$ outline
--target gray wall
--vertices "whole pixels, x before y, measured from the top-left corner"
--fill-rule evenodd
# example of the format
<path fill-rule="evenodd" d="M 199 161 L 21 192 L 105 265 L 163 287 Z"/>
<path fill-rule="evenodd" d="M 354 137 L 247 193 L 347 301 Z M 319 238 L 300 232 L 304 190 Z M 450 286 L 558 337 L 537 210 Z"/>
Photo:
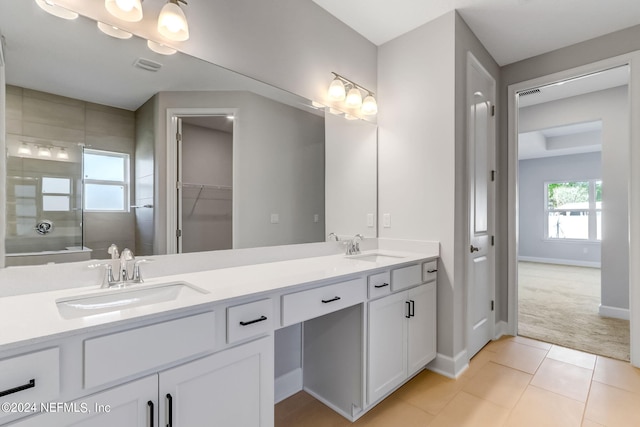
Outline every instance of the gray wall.
<path fill-rule="evenodd" d="M 601 152 L 523 160 L 519 160 L 519 172 L 518 191 L 520 203 L 519 208 L 519 257 L 535 258 L 540 261 L 548 260 L 550 262 L 575 261 L 579 264 L 584 263 L 600 265 L 601 257 L 601 246 L 599 242 L 562 241 L 545 239 L 545 183 L 552 181 L 576 181 L 590 179 L 601 179 Z"/>
<path fill-rule="evenodd" d="M 628 243 L 629 229 L 628 208 L 629 158 L 630 154 L 629 137 L 628 86 L 605 90 L 521 109 L 519 119 L 519 131 L 525 132 L 568 124 L 602 120 L 602 164 L 603 200 L 601 259 L 602 293 L 601 302 L 603 306 L 625 309 L 629 307 L 629 247 Z"/>
<path fill-rule="evenodd" d="M 154 200 L 155 180 L 156 172 L 154 147 L 155 143 L 158 109 L 158 103 L 157 96 L 153 96 L 135 112 L 136 125 L 135 152 L 135 206 L 152 206 L 134 209 L 135 221 L 136 255 L 154 255 L 154 213 L 158 206 Z"/>
<path fill-rule="evenodd" d="M 158 116 L 155 146 L 156 178 L 155 204 L 162 207 L 166 206 L 166 108 L 237 108 L 234 139 L 234 233 L 234 248 L 240 248 L 323 241 L 325 233 L 324 221 L 313 223 L 313 215 L 318 214 L 322 217 L 324 210 L 324 118 L 245 92 L 160 92 L 158 96 Z M 154 253 L 166 253 L 166 213 L 164 209 L 155 209 Z M 270 224 L 270 213 L 279 213 L 280 223 Z"/>
<path fill-rule="evenodd" d="M 453 358 L 466 348 L 466 309 L 464 276 L 464 246 L 466 225 L 466 124 L 466 55 L 469 50 L 497 80 L 499 68 L 456 12 L 451 12 L 381 46 L 379 50 L 379 164 L 378 181 L 379 215 L 391 213 L 391 228 L 383 228 L 381 220 L 378 224 L 380 237 L 439 241 L 441 254 L 438 279 L 438 353 Z"/>
<path fill-rule="evenodd" d="M 191 187 L 183 187 L 182 196 L 182 252 L 193 252 L 226 249 L 232 249 L 232 190 Z M 233 174 L 232 167 L 233 134 L 182 122 L 182 158 L 183 170 L 182 181 L 186 183 L 232 187 Z"/>

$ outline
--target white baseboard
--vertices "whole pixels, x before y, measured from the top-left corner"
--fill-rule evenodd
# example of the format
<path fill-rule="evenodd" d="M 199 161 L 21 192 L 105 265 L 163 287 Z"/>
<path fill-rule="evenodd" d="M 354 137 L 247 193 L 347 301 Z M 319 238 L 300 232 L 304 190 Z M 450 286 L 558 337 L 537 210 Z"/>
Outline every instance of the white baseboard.
<path fill-rule="evenodd" d="M 509 324 L 505 321 L 499 321 L 495 323 L 494 332 L 494 340 L 496 340 L 500 338 L 505 335 L 512 335 L 511 330 L 510 332 Z"/>
<path fill-rule="evenodd" d="M 298 368 L 288 373 L 284 374 L 279 377 L 275 378 L 275 382 L 274 387 L 275 391 L 274 396 L 275 403 L 278 403 L 283 400 L 302 390 L 303 388 L 303 375 L 302 368 Z"/>
<path fill-rule="evenodd" d="M 518 259 L 520 261 L 552 264 L 577 266 L 584 267 L 601 268 L 601 263 L 599 262 L 586 261 L 574 260 L 561 259 L 543 258 L 537 257 L 519 256 Z"/>
<path fill-rule="evenodd" d="M 454 358 L 438 353 L 435 359 L 427 365 L 427 369 L 447 377 L 454 379 L 461 375 L 468 367 L 469 360 L 466 349 L 456 355 Z"/>
<path fill-rule="evenodd" d="M 628 320 L 630 320 L 630 313 L 629 309 L 626 309 L 615 307 L 599 305 L 599 315 L 603 317 L 607 317 Z"/>

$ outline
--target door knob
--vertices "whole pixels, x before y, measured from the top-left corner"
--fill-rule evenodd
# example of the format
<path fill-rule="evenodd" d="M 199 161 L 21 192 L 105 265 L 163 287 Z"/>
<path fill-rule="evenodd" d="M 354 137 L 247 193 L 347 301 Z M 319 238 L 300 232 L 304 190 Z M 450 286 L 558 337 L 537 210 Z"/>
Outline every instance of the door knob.
<path fill-rule="evenodd" d="M 470 253 L 477 252 L 481 249 L 479 247 L 475 247 L 472 245 L 470 245 Z"/>

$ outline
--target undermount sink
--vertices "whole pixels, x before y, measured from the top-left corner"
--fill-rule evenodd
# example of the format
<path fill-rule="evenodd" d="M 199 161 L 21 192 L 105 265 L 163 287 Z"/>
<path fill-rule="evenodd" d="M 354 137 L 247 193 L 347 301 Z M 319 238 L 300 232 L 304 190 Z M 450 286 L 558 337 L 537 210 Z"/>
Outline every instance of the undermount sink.
<path fill-rule="evenodd" d="M 383 254 L 379 253 L 368 253 L 370 254 L 355 255 L 351 256 L 347 256 L 347 258 L 352 259 L 358 260 L 362 261 L 377 262 L 391 261 L 399 259 L 404 258 L 403 256 Z"/>
<path fill-rule="evenodd" d="M 59 299 L 55 301 L 59 312 L 63 318 L 70 319 L 83 317 L 163 302 L 178 300 L 190 296 L 209 293 L 186 282 L 174 282 L 162 284 L 140 287 L 133 285 L 129 288 L 102 291 L 90 294 Z"/>

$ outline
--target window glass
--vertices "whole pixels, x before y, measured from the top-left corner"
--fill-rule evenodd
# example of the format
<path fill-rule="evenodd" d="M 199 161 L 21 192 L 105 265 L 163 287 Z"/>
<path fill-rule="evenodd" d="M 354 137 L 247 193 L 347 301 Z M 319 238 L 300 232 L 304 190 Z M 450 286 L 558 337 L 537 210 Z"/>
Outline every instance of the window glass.
<path fill-rule="evenodd" d="M 84 171 L 84 210 L 90 211 L 126 212 L 129 208 L 129 158 L 128 154 L 85 149 L 83 157 L 84 161 L 83 167 Z"/>
<path fill-rule="evenodd" d="M 546 209 L 547 213 L 546 238 L 551 239 L 601 240 L 600 228 L 601 218 L 602 183 L 598 180 L 588 180 L 586 181 L 562 182 L 546 183 Z"/>
<path fill-rule="evenodd" d="M 71 180 L 68 178 L 62 178 L 42 177 L 42 193 L 44 194 L 48 193 L 67 194 L 71 194 Z"/>
<path fill-rule="evenodd" d="M 85 207 L 87 210 L 102 211 L 125 211 L 124 200 L 124 187 L 120 185 L 89 184 L 85 184 Z"/>
<path fill-rule="evenodd" d="M 98 153 L 92 152 L 85 152 L 84 157 L 84 177 L 91 180 L 112 181 L 124 181 L 126 172 L 125 167 L 125 159 L 120 155 L 112 155 L 107 152 Z"/>
<path fill-rule="evenodd" d="M 51 211 L 66 212 L 70 211 L 70 196 L 58 195 L 53 196 L 51 195 L 45 195 L 42 199 L 43 207 L 43 211 Z"/>

